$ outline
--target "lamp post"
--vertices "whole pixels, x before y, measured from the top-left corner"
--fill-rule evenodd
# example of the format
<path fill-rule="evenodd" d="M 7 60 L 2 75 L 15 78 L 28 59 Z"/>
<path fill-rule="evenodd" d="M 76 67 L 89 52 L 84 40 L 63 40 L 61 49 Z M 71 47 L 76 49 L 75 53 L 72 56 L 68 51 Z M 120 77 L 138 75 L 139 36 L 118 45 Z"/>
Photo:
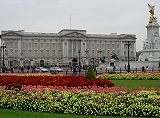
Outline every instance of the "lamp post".
<path fill-rule="evenodd" d="M 93 68 L 94 66 L 94 60 L 95 58 L 93 56 L 92 60 L 93 58 Z"/>
<path fill-rule="evenodd" d="M 21 54 L 20 61 L 20 66 L 23 66 L 23 53 L 21 51 L 20 56 Z"/>
<path fill-rule="evenodd" d="M 102 50 L 101 49 L 99 50 L 100 56 L 99 62 L 100 62 Z"/>
<path fill-rule="evenodd" d="M 3 51 L 3 62 L 2 73 L 5 73 L 5 69 L 4 66 L 5 68 L 4 57 L 4 50 L 6 47 L 3 42 L 3 45 L 1 47 Z"/>
<path fill-rule="evenodd" d="M 131 44 L 128 40 L 127 43 L 124 45 L 127 45 L 128 51 L 128 63 L 127 68 L 127 72 L 130 72 L 130 68 L 129 57 L 129 48 Z"/>
<path fill-rule="evenodd" d="M 86 59 L 88 59 L 89 54 L 88 56 L 88 54 L 89 50 L 87 48 L 85 51 L 86 55 Z M 87 63 L 86 63 L 87 65 L 89 64 Z M 89 60 L 87 60 L 87 61 L 88 61 Z"/>
<path fill-rule="evenodd" d="M 79 49 L 78 53 L 79 57 L 79 74 L 80 76 L 81 68 L 80 57 L 81 53 Z"/>

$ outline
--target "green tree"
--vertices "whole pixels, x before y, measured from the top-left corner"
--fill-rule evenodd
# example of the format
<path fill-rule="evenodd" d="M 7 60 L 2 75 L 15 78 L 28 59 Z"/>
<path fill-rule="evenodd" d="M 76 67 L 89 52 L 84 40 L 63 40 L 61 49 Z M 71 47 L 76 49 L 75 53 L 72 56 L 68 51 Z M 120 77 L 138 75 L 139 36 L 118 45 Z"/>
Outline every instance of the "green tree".
<path fill-rule="evenodd" d="M 86 74 L 86 78 L 89 79 L 95 79 L 96 77 L 96 73 L 95 75 L 94 68 L 91 66 L 90 65 Z"/>

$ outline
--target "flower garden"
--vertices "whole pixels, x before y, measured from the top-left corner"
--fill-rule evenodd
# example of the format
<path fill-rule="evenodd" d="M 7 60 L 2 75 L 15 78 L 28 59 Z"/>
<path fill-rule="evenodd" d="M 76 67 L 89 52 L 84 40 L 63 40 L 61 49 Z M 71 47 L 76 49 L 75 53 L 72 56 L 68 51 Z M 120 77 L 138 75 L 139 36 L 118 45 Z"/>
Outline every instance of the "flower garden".
<path fill-rule="evenodd" d="M 45 74 L 23 74 L 1 75 L 0 78 L 0 107 L 8 108 L 12 109 L 21 110 L 58 113 L 69 114 L 95 115 L 112 116 L 132 116 L 155 117 L 160 117 L 160 88 L 157 89 L 153 87 L 151 88 L 146 88 L 142 87 L 136 88 L 131 88 L 114 86 L 114 84 L 109 80 L 145 80 L 143 81 L 150 80 L 160 80 L 160 74 L 141 73 L 137 74 L 133 74 L 129 73 L 130 74 L 107 74 L 98 76 L 94 79 L 87 79 L 83 76 L 72 76 Z M 8 89 L 8 85 L 13 83 L 17 83 L 17 84 L 21 85 L 20 88 L 12 86 Z"/>

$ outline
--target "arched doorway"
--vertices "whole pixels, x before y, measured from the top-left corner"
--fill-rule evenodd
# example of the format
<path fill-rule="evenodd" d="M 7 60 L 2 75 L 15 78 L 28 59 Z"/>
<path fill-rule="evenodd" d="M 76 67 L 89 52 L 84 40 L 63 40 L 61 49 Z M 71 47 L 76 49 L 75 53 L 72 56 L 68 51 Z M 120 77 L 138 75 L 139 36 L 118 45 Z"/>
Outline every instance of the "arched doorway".
<path fill-rule="evenodd" d="M 18 61 L 16 60 L 10 60 L 8 61 L 9 63 L 8 62 L 9 66 L 17 67 L 18 65 Z"/>
<path fill-rule="evenodd" d="M 77 58 L 73 58 L 72 63 L 73 67 L 74 66 L 78 65 L 78 61 Z"/>
<path fill-rule="evenodd" d="M 44 60 L 40 60 L 40 66 L 44 66 Z"/>

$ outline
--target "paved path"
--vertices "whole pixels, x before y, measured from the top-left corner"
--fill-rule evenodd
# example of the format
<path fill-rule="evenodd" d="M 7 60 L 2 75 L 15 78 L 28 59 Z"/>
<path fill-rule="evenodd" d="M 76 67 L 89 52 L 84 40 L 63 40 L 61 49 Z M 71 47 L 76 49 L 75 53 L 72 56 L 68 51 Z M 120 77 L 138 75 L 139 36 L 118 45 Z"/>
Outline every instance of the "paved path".
<path fill-rule="evenodd" d="M 73 74 L 73 73 L 70 68 L 63 68 L 63 72 L 59 72 L 60 74 L 69 75 L 67 76 L 72 76 Z M 25 73 L 23 73 L 18 69 L 20 68 L 15 68 L 14 70 L 14 74 L 17 73 L 22 74 L 26 74 L 30 73 L 34 74 L 33 73 L 31 69 L 29 70 L 28 71 L 25 67 L 24 72 Z M 85 76 L 86 75 L 86 71 L 88 70 L 82 70 L 81 73 L 77 72 L 77 75 Z M 123 70 L 120 72 L 120 70 L 117 70 L 116 73 L 127 73 L 127 72 Z M 152 71 L 154 70 L 149 70 L 149 72 L 160 72 L 159 70 L 156 70 Z M 13 74 L 9 71 L 6 71 L 5 74 Z M 131 73 L 135 73 L 136 71 L 135 71 L 131 70 Z M 141 70 L 139 70 L 136 72 L 141 72 Z M 105 73 L 107 72 L 102 72 Z M 49 71 L 48 73 L 50 73 Z"/>

